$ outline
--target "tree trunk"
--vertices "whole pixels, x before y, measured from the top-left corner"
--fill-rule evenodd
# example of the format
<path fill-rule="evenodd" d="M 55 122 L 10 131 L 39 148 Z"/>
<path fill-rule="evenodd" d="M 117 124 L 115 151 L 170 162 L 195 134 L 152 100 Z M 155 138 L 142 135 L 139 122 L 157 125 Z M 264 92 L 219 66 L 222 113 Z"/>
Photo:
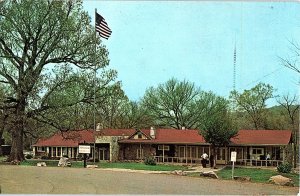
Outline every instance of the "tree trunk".
<path fill-rule="evenodd" d="M 18 127 L 17 125 L 15 129 L 12 133 L 12 145 L 10 154 L 9 159 L 9 161 L 13 162 L 17 164 L 21 161 L 24 160 L 23 149 L 23 131 L 22 127 L 19 131 L 17 128 Z"/>
<path fill-rule="evenodd" d="M 2 148 L 1 146 L 3 142 L 1 141 L 3 141 L 2 136 L 3 133 L 0 131 L 0 156 L 2 156 L 3 155 Z"/>
<path fill-rule="evenodd" d="M 216 150 L 217 150 L 215 146 L 213 145 L 212 144 L 211 149 L 212 154 L 209 156 L 213 156 L 213 159 L 210 159 L 210 161 L 213 161 L 213 168 L 216 168 L 216 153 L 217 155 Z"/>
<path fill-rule="evenodd" d="M 25 98 L 20 100 L 19 103 L 16 109 L 15 118 L 15 123 L 14 128 L 12 131 L 12 145 L 10 155 L 8 160 L 16 164 L 17 164 L 23 160 L 24 160 L 23 147 L 23 135 L 24 131 L 25 113 L 25 107 L 26 103 Z"/>
<path fill-rule="evenodd" d="M 6 144 L 5 143 L 5 142 L 3 138 L 2 139 L 4 131 L 6 122 L 6 120 L 8 117 L 8 115 L 5 115 L 3 112 L 2 116 L 3 114 L 3 117 L 2 121 L 0 125 L 0 156 L 4 155 L 3 154 L 3 152 L 1 146 L 2 145 Z"/>
<path fill-rule="evenodd" d="M 296 168 L 297 168 L 297 163 L 299 154 L 298 156 L 298 137 L 297 130 L 294 130 L 294 134 L 292 134 L 293 142 L 294 143 L 293 148 L 294 148 L 293 151 L 293 167 Z"/>

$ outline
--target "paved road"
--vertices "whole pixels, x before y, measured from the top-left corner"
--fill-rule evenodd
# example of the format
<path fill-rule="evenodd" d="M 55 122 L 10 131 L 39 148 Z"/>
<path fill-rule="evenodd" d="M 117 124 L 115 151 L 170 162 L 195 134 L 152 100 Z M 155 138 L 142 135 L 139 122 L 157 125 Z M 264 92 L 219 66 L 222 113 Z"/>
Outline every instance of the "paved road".
<path fill-rule="evenodd" d="M 0 165 L 0 183 L 2 190 L 2 194 L 24 194 L 28 193 L 35 194 L 176 194 L 187 195 L 191 194 L 203 195 L 207 194 L 222 195 L 226 194 L 251 195 L 276 195 L 280 194 L 291 195 L 296 195 L 300 190 L 295 187 L 284 187 L 267 184 L 235 182 L 228 180 L 220 180 L 171 175 L 169 174 L 155 174 L 135 173 L 123 171 L 110 171 L 98 169 L 61 168 L 49 167 L 10 166 Z"/>

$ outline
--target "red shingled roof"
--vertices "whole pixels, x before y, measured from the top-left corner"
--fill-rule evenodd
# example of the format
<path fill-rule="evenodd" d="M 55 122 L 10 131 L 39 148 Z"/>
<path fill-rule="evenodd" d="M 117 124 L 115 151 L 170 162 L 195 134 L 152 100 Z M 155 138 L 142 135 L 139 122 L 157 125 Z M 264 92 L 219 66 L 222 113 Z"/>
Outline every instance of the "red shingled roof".
<path fill-rule="evenodd" d="M 232 144 L 241 145 L 286 145 L 290 142 L 291 136 L 291 131 L 287 130 L 240 130 L 237 136 L 231 139 Z"/>
<path fill-rule="evenodd" d="M 84 141 L 87 143 L 92 143 L 94 142 L 94 138 L 93 131 L 91 130 L 81 130 L 79 131 L 57 132 L 56 134 L 48 138 L 44 139 L 39 139 L 37 143 L 34 145 L 32 146 L 52 146 L 71 147 L 77 147 L 79 143 L 83 143 Z"/>
<path fill-rule="evenodd" d="M 96 135 L 107 136 L 129 136 L 135 133 L 137 131 L 134 129 L 104 129 L 100 131 L 96 131 Z"/>
<path fill-rule="evenodd" d="M 161 143 L 184 144 L 202 144 L 206 143 L 204 139 L 200 134 L 199 136 L 198 130 L 187 130 L 167 129 L 157 129 L 155 130 L 156 132 L 155 139 L 148 140 L 136 139 L 125 139 L 118 142 L 121 143 L 158 143 L 156 144 Z M 149 136 L 150 136 L 150 132 L 149 128 L 144 130 L 140 130 L 144 133 Z"/>
<path fill-rule="evenodd" d="M 290 142 L 291 136 L 291 131 L 287 130 L 240 130 L 237 136 L 231 139 L 231 145 L 286 145 Z M 198 130 L 188 130 L 166 129 L 156 129 L 155 139 L 124 139 L 119 141 L 119 143 L 137 143 L 168 144 L 207 144 L 204 139 L 200 134 L 199 136 Z M 94 143 L 94 135 L 92 130 L 83 130 L 79 131 L 59 132 L 52 136 L 46 139 L 40 139 L 34 146 L 54 146 L 77 147 L 79 143 L 83 143 L 84 140 L 88 143 Z M 95 133 L 95 135 L 110 136 L 131 136 L 136 133 L 136 129 L 106 129 Z M 150 138 L 150 128 L 141 130 L 144 134 Z"/>

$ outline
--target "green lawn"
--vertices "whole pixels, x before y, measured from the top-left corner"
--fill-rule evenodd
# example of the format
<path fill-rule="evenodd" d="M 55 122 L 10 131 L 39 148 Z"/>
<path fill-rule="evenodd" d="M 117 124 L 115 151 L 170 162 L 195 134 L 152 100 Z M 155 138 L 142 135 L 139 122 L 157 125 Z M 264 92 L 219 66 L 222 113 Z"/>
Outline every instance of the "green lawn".
<path fill-rule="evenodd" d="M 161 165 L 159 164 L 154 166 L 148 165 L 143 164 L 145 163 L 106 163 L 102 162 L 100 163 L 95 163 L 97 164 L 99 168 L 119 168 L 126 169 L 141 170 L 160 171 L 164 171 L 183 170 L 187 170 L 187 167 L 183 166 L 169 165 Z M 39 162 L 45 162 L 47 166 L 52 167 L 56 167 L 58 164 L 58 160 L 25 160 L 21 162 L 21 165 L 26 166 L 35 166 Z M 71 167 L 79 168 L 83 168 L 83 161 L 70 161 L 72 162 L 72 166 Z M 94 164 L 89 162 L 87 164 L 89 165 Z"/>
<path fill-rule="evenodd" d="M 164 165 L 158 164 L 154 166 L 150 165 L 146 165 L 143 163 L 101 163 L 97 165 L 101 168 L 120 168 L 125 169 L 142 170 L 159 171 L 166 171 L 183 170 L 187 170 L 187 167 L 183 166 L 175 165 Z"/>
<path fill-rule="evenodd" d="M 281 175 L 290 178 L 294 181 L 295 185 L 295 186 L 299 186 L 299 174 L 292 173 L 288 174 L 284 173 L 280 173 L 274 170 L 267 169 L 253 168 L 244 168 L 238 167 L 234 169 L 234 176 L 246 176 L 251 177 L 251 181 L 256 182 L 268 182 L 269 178 L 272 176 L 277 175 Z M 225 168 L 217 172 L 217 175 L 222 179 L 232 179 L 232 171 L 231 167 L 225 167 Z"/>
<path fill-rule="evenodd" d="M 4 162 L 7 158 L 7 156 L 0 156 L 0 162 Z"/>

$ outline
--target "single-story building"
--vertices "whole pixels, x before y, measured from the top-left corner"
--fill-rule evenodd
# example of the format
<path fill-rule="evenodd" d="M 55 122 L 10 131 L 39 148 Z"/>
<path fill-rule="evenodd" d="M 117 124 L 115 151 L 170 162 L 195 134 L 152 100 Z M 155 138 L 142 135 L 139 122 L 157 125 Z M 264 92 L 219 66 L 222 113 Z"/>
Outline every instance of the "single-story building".
<path fill-rule="evenodd" d="M 48 138 L 43 138 L 38 140 L 36 144 L 32 145 L 33 147 L 33 152 L 35 157 L 40 156 L 38 157 L 47 156 L 45 157 L 56 159 L 54 158 L 59 158 L 65 155 L 69 157 L 70 158 L 78 158 L 79 154 L 78 151 L 78 147 L 80 143 L 86 143 L 91 145 L 94 144 L 94 131 L 90 130 L 82 130 L 78 131 L 74 131 L 60 132 L 60 131 L 56 133 L 52 136 Z M 94 153 L 92 153 L 88 156 L 90 156 Z"/>
<path fill-rule="evenodd" d="M 204 140 L 197 130 L 157 129 L 152 128 L 139 130 L 131 129 L 103 129 L 95 131 L 90 130 L 72 131 L 61 133 L 60 132 L 49 138 L 40 140 L 33 146 L 36 157 L 42 154 L 49 157 L 57 157 L 67 155 L 71 158 L 75 158 L 79 156 L 78 151 L 78 145 L 84 141 L 91 145 L 92 151 L 89 158 L 92 158 L 95 153 L 95 158 L 99 160 L 116 161 L 141 160 L 148 156 L 154 156 L 158 162 L 185 163 L 196 163 L 200 162 L 201 156 L 204 152 L 211 156 L 211 145 Z M 237 151 L 237 163 L 247 165 L 258 165 L 262 166 L 269 165 L 277 165 L 285 160 L 285 149 L 291 142 L 291 131 L 287 130 L 240 130 L 236 137 L 232 138 L 228 146 L 218 147 L 216 156 L 217 164 L 228 164 L 230 161 L 230 155 L 232 151 Z M 270 159 L 266 161 L 266 154 L 270 154 Z M 94 154 L 94 147 L 96 150 Z"/>

